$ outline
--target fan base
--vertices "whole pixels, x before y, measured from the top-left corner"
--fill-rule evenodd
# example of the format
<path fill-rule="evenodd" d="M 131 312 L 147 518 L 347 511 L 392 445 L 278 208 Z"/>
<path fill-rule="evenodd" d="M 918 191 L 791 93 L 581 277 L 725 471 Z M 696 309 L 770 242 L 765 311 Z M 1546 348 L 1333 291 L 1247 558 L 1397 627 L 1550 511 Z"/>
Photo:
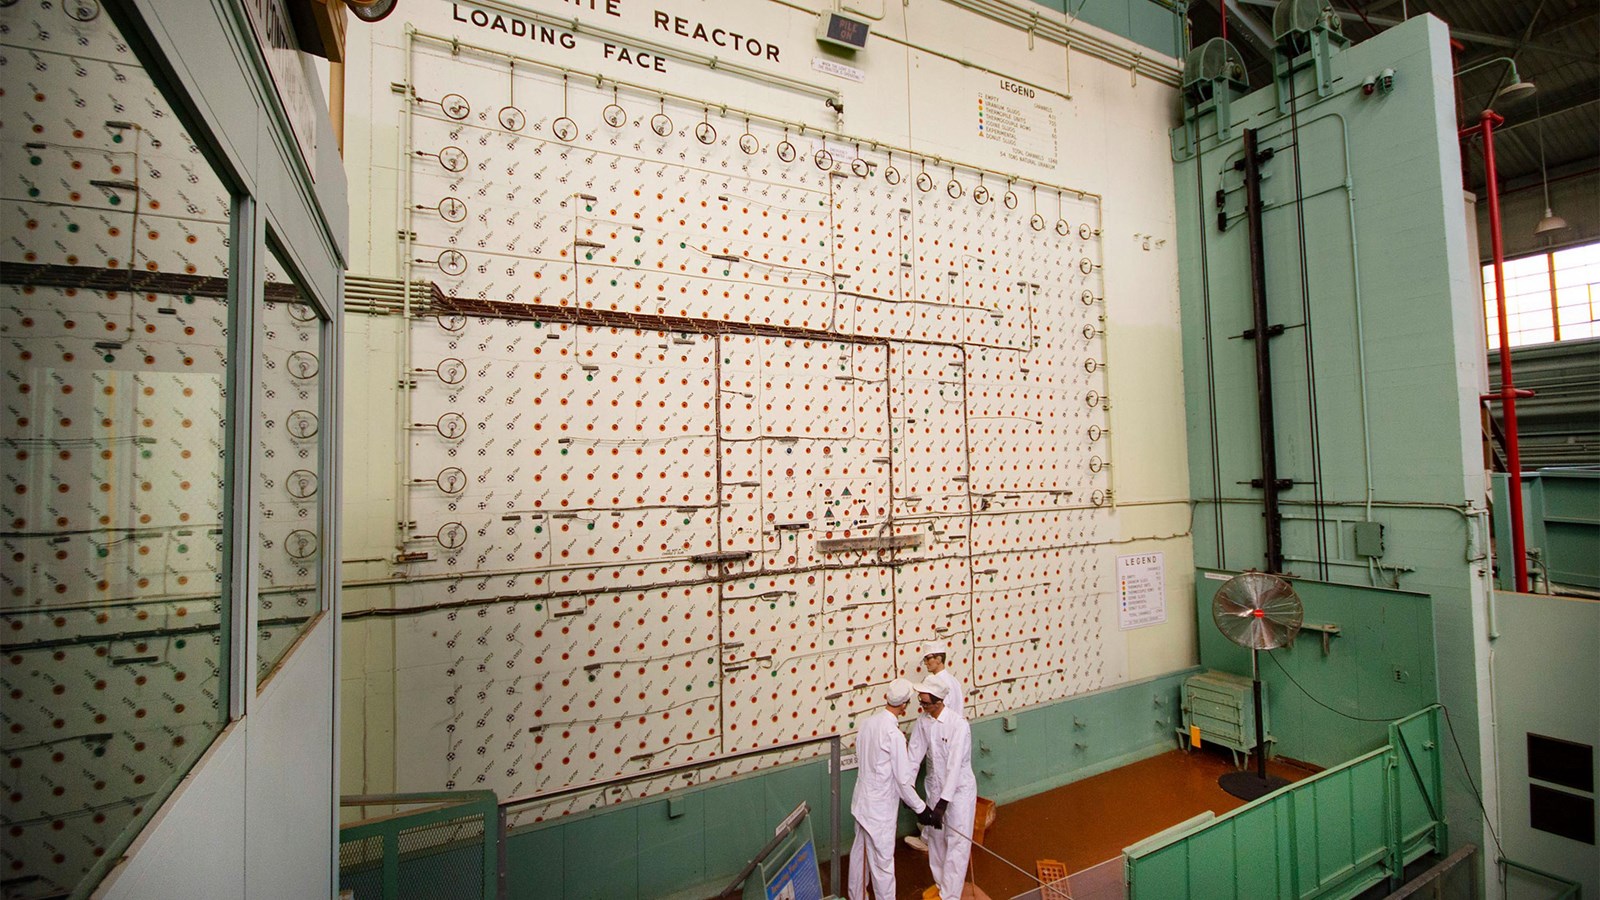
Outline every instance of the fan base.
<path fill-rule="evenodd" d="M 1289 784 L 1287 779 L 1269 775 L 1264 778 L 1252 771 L 1236 771 L 1223 774 L 1218 780 L 1219 786 L 1229 794 L 1243 800 L 1252 801 L 1260 798 Z"/>

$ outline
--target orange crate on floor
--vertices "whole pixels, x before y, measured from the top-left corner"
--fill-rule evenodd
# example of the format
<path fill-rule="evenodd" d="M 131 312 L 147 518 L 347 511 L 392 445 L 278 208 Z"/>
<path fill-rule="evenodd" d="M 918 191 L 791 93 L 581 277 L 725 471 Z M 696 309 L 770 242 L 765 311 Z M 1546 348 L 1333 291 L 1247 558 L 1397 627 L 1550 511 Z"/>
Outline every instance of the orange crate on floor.
<path fill-rule="evenodd" d="M 973 842 L 982 846 L 987 829 L 992 826 L 997 816 L 995 802 L 991 799 L 978 797 L 972 833 Z"/>

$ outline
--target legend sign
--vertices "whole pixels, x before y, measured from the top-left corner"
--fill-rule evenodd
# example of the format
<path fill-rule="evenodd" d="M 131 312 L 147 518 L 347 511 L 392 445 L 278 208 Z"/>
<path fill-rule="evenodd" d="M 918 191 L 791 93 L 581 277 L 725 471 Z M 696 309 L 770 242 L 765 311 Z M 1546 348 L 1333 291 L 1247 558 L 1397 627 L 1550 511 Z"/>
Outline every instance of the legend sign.
<path fill-rule="evenodd" d="M 1164 623 L 1166 618 L 1163 553 L 1152 553 L 1117 557 L 1117 571 L 1120 629 L 1125 630 Z"/>

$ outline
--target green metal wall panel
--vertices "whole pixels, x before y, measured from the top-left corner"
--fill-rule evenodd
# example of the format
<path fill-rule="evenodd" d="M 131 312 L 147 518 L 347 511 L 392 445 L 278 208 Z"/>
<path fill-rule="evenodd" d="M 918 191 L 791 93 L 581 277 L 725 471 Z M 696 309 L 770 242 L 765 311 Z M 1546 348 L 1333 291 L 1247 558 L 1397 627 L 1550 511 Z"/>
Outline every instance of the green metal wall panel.
<path fill-rule="evenodd" d="M 1181 129 L 1173 134 L 1188 428 L 1197 563 L 1231 571 L 1265 566 L 1261 492 L 1249 483 L 1260 475 L 1253 347 L 1239 336 L 1250 327 L 1249 255 L 1237 172 L 1243 126 L 1258 129 L 1261 145 L 1275 150 L 1263 187 L 1268 319 L 1287 328 L 1272 344 L 1279 474 L 1296 482 L 1285 494 L 1285 571 L 1306 578 L 1354 585 L 1395 587 L 1428 598 L 1432 634 L 1418 632 L 1416 616 L 1402 617 L 1400 634 L 1373 634 L 1362 641 L 1360 661 L 1340 651 L 1356 642 L 1343 637 L 1302 683 L 1343 712 L 1375 718 L 1402 712 L 1434 698 L 1419 687 L 1437 671 L 1437 697 L 1451 707 L 1469 774 L 1481 784 L 1479 687 L 1487 671 L 1486 596 L 1487 527 L 1475 406 L 1481 341 L 1474 263 L 1468 258 L 1447 28 L 1424 15 L 1330 56 L 1331 89 L 1320 97 L 1308 70 L 1295 80 L 1296 115 L 1280 114 L 1273 85 L 1232 101 L 1233 135 L 1220 141 L 1208 117 L 1198 157 L 1185 156 Z M 1283 752 L 1327 763 L 1377 739 L 1375 729 L 1314 708 L 1275 710 L 1290 694 L 1274 683 L 1272 724 Z M 1454 777 L 1456 828 L 1463 841 L 1484 842 L 1463 777 Z M 1354 528 L 1369 521 L 1384 525 L 1385 554 L 1372 562 L 1354 552 Z M 1389 659 L 1424 657 L 1433 663 L 1395 693 Z M 1384 69 L 1395 70 L 1395 91 L 1366 96 L 1360 83 Z M 1232 223 L 1219 232 L 1215 196 L 1221 188 Z M 1352 609 L 1339 625 L 1382 624 Z M 1206 658 L 1211 623 L 1201 623 L 1202 659 Z"/>
<path fill-rule="evenodd" d="M 1184 52 L 1182 45 L 1182 18 L 1172 6 L 1160 0 L 1058 0 L 1035 0 L 1038 5 L 1059 13 L 1065 13 L 1079 20 L 1128 39 L 1161 54 L 1181 58 Z"/>
<path fill-rule="evenodd" d="M 1306 623 L 1339 625 L 1341 634 L 1330 639 L 1327 655 L 1323 653 L 1320 633 L 1304 630 L 1293 647 L 1262 654 L 1260 666 L 1267 696 L 1268 716 L 1276 753 L 1328 767 L 1372 749 L 1386 739 L 1385 722 L 1356 722 L 1326 708 L 1324 704 L 1349 715 L 1371 718 L 1403 715 L 1437 701 L 1431 598 L 1424 595 L 1301 579 L 1294 584 L 1304 604 Z M 1250 653 L 1227 640 L 1211 622 L 1212 597 L 1230 573 L 1202 568 L 1196 575 L 1197 611 L 1201 662 L 1204 666 L 1249 676 Z"/>

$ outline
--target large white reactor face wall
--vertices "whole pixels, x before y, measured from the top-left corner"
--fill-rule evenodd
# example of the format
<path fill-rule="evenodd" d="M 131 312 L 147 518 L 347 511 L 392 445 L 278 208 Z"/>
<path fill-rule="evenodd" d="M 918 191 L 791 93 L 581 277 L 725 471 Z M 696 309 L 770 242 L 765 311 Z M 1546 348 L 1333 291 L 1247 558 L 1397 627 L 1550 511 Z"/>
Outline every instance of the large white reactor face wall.
<path fill-rule="evenodd" d="M 990 714 L 1098 688 L 1121 674 L 1104 659 L 1109 570 L 1098 542 L 1108 509 L 1099 197 L 840 135 L 820 98 L 701 69 L 694 81 L 778 110 L 736 109 L 663 81 L 659 91 L 539 64 L 543 46 L 526 38 L 488 50 L 430 37 L 429 27 L 490 43 L 495 36 L 442 21 L 391 38 L 411 80 L 399 92 L 374 95 L 373 121 L 399 130 L 402 274 L 432 285 L 405 332 L 401 586 L 397 588 L 397 789 L 490 787 L 507 799 L 852 730 L 856 714 L 879 707 L 885 682 L 918 671 L 923 643 L 947 640 L 973 716 Z M 591 806 L 600 796 L 524 807 L 533 818 Z M 821 752 L 814 746 L 725 767 L 726 772 Z M 784 120 L 801 102 L 817 122 Z"/>

